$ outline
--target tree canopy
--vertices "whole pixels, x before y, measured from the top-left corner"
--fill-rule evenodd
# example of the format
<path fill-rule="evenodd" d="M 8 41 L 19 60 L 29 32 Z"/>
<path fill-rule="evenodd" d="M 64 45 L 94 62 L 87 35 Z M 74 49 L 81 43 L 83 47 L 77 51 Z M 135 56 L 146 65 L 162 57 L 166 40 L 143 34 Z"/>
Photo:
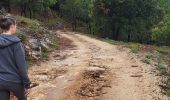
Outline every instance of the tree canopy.
<path fill-rule="evenodd" d="M 36 18 L 36 16 L 43 16 L 49 19 L 49 11 L 53 11 L 57 12 L 59 17 L 70 22 L 72 27 L 73 31 L 77 31 L 79 27 L 86 27 L 87 32 L 104 38 L 109 38 L 117 40 L 127 41 L 131 41 L 143 43 L 154 43 L 161 44 L 170 45 L 170 9 L 169 4 L 170 4 L 169 0 L 1 0 L 0 5 L 3 5 L 10 12 L 13 5 L 20 10 L 22 16 L 24 16 L 32 18 Z"/>

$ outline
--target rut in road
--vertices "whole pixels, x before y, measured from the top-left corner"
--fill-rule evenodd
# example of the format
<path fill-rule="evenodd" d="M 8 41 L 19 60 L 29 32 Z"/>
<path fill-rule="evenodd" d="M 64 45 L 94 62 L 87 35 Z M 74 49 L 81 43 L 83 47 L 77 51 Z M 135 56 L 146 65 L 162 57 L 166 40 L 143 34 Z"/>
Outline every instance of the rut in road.
<path fill-rule="evenodd" d="M 50 81 L 46 80 L 36 87 L 32 89 L 30 96 L 30 100 L 168 100 L 168 98 L 161 93 L 161 89 L 159 87 L 160 77 L 155 75 L 152 71 L 155 69 L 149 65 L 143 63 L 133 54 L 127 49 L 123 47 L 119 46 L 112 45 L 102 41 L 82 35 L 71 32 L 58 32 L 62 38 L 63 37 L 73 41 L 73 43 L 76 47 L 72 49 L 65 50 L 60 52 L 60 55 L 65 55 L 65 59 L 56 60 L 53 56 L 49 61 L 40 65 L 43 70 L 45 69 L 49 71 L 53 71 L 52 76 L 55 72 L 61 74 L 54 77 Z M 36 72 L 33 66 L 31 70 L 30 69 L 30 73 Z M 55 55 L 56 53 L 55 51 L 50 55 Z M 43 76 L 47 78 L 47 75 Z"/>

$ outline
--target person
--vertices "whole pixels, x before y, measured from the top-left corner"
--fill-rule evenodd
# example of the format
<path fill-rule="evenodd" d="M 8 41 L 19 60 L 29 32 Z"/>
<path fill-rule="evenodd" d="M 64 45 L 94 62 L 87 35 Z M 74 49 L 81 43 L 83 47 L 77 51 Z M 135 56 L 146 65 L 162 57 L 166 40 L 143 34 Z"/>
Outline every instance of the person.
<path fill-rule="evenodd" d="M 25 57 L 25 52 L 22 44 L 20 39 L 15 35 L 17 27 L 16 23 L 16 19 L 10 16 L 6 16 L 8 17 L 1 18 L 0 21 L 0 27 L 2 31 L 2 32 L 0 35 L 0 100 L 10 100 L 10 93 L 13 93 L 18 99 L 19 100 L 27 100 L 28 90 L 30 87 L 30 81 L 27 74 L 27 71 Z"/>

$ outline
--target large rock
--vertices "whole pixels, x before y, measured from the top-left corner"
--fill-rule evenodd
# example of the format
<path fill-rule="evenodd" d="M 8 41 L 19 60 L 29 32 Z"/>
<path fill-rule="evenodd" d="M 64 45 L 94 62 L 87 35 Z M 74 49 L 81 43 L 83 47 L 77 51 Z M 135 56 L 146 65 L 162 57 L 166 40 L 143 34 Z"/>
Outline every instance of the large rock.
<path fill-rule="evenodd" d="M 39 40 L 37 39 L 31 39 L 30 38 L 29 43 L 31 47 L 30 46 L 31 50 L 31 51 L 28 52 L 32 52 L 30 53 L 33 58 L 38 59 L 42 58 L 41 44 Z"/>

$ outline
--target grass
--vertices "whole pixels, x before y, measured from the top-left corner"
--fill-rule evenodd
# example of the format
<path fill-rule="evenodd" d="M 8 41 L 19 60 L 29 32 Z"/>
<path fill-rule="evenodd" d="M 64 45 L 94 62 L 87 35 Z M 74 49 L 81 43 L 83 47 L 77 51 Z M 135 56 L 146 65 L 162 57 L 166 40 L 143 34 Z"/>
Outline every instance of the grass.
<path fill-rule="evenodd" d="M 46 26 L 51 27 L 55 27 L 60 23 L 64 23 L 64 20 L 58 17 L 56 18 L 51 18 L 48 20 L 43 20 L 43 22 Z"/>
<path fill-rule="evenodd" d="M 123 45 L 128 48 L 131 49 L 131 52 L 136 53 L 138 53 L 140 49 L 140 44 L 138 43 L 128 43 L 121 41 L 117 41 L 110 39 L 104 39 L 105 42 L 115 45 Z"/>
<path fill-rule="evenodd" d="M 170 47 L 157 47 L 156 50 L 157 51 L 161 53 L 166 55 L 170 55 Z"/>
<path fill-rule="evenodd" d="M 162 83 L 166 84 L 166 88 L 164 88 L 165 92 L 164 93 L 169 96 L 170 96 L 170 77 Z"/>
<path fill-rule="evenodd" d="M 167 89 L 166 91 L 166 95 L 170 96 L 170 89 Z"/>
<path fill-rule="evenodd" d="M 153 60 L 154 58 L 154 56 L 150 54 L 151 55 L 146 55 L 146 57 L 145 58 Z"/>
<path fill-rule="evenodd" d="M 124 45 L 125 43 L 126 42 L 112 40 L 113 39 L 105 39 L 105 42 L 107 42 L 111 44 L 118 45 Z"/>
<path fill-rule="evenodd" d="M 140 49 L 140 44 L 138 43 L 127 43 L 125 46 L 125 47 L 130 48 L 133 53 L 138 53 Z"/>
<path fill-rule="evenodd" d="M 36 27 L 38 23 L 38 21 L 34 19 L 31 19 L 20 16 L 16 16 L 17 22 L 19 25 L 28 26 L 29 28 Z"/>
<path fill-rule="evenodd" d="M 37 20 L 27 18 L 20 16 L 16 16 L 18 26 L 21 28 L 25 28 L 23 30 L 28 32 L 26 33 L 32 34 L 33 33 L 36 38 L 37 36 L 37 38 L 41 36 L 44 32 L 42 28 L 40 28 L 40 22 Z"/>
<path fill-rule="evenodd" d="M 146 58 L 145 57 L 142 61 L 147 64 L 150 64 L 150 59 Z"/>
<path fill-rule="evenodd" d="M 165 60 L 163 56 L 159 56 L 157 59 L 157 66 L 156 64 L 158 71 L 159 69 L 160 74 L 162 75 L 166 75 L 167 74 L 167 70 L 165 65 L 163 63 L 164 59 Z"/>
<path fill-rule="evenodd" d="M 151 53 L 150 55 L 146 55 L 144 59 L 142 61 L 147 64 L 150 64 L 150 61 L 155 59 L 154 58 L 154 57 Z"/>

